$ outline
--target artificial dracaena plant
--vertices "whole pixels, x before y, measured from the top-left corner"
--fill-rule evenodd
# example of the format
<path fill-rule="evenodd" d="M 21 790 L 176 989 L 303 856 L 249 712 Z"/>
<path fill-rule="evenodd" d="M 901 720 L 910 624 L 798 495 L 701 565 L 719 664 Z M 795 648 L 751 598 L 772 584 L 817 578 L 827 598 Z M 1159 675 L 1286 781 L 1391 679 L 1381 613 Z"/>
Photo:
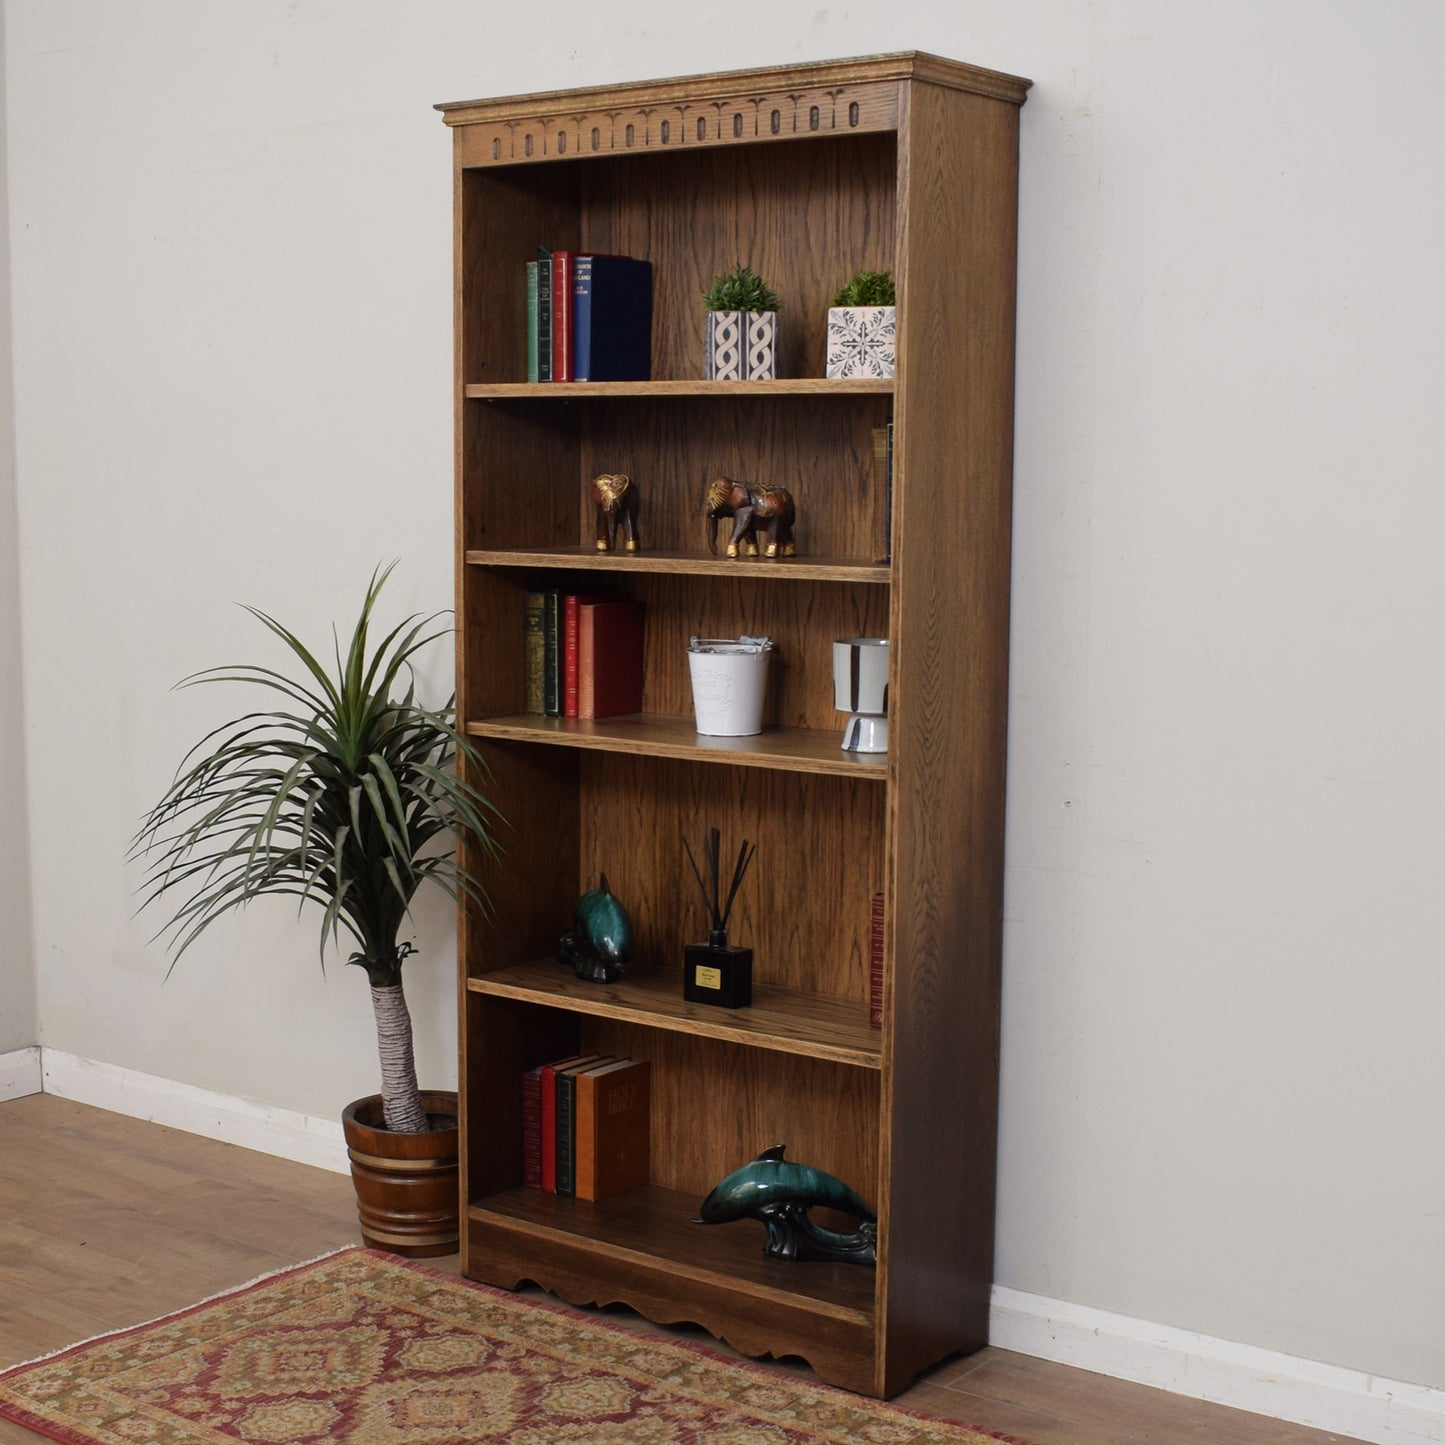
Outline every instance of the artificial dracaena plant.
<path fill-rule="evenodd" d="M 423 1132 L 429 1127 L 416 1080 L 411 1022 L 403 990 L 402 966 L 415 947 L 399 937 L 418 887 L 429 881 L 487 913 L 485 885 L 454 847 L 459 832 L 470 841 L 470 858 L 495 854 L 497 813 L 471 779 L 486 779 L 485 762 L 454 725 L 454 698 L 435 711 L 417 702 L 411 659 L 449 631 L 438 614 L 409 616 L 370 650 L 369 633 L 375 602 L 394 565 L 374 572 L 345 654 L 334 634 L 335 672 L 328 670 L 293 632 L 262 611 L 246 608 L 290 650 L 293 675 L 253 664 L 217 667 L 195 674 L 180 685 L 240 681 L 284 699 L 274 710 L 251 712 L 209 733 L 185 758 L 165 795 L 148 814 L 132 845 L 132 855 L 148 857 L 142 907 L 165 900 L 175 909 L 162 931 L 173 952 L 171 967 L 213 921 L 263 895 L 288 895 L 319 907 L 321 959 L 348 934 L 355 947 L 348 960 L 368 974 L 377 1026 L 386 1127 L 397 1132 Z"/>

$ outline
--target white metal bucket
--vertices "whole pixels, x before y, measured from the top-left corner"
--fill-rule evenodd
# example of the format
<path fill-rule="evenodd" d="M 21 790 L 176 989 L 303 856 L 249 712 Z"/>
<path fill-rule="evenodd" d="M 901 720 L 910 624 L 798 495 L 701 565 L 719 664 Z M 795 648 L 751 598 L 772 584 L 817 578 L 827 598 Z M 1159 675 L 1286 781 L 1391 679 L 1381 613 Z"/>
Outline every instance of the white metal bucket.
<path fill-rule="evenodd" d="M 703 639 L 693 637 L 689 646 L 689 660 L 697 733 L 708 736 L 747 736 L 761 733 L 768 657 L 773 645 L 769 638 Z"/>

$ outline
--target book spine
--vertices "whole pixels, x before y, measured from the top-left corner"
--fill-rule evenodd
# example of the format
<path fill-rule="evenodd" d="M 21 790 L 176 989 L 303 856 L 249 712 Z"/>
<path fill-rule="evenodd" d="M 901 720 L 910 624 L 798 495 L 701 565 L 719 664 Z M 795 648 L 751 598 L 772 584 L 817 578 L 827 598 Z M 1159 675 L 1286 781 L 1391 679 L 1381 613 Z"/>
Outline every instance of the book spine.
<path fill-rule="evenodd" d="M 538 262 L 526 262 L 526 348 L 527 366 L 526 379 L 530 384 L 539 381 L 538 347 Z"/>
<path fill-rule="evenodd" d="M 562 636 L 562 689 L 563 695 L 562 716 L 574 718 L 578 716 L 579 695 L 578 650 L 579 595 L 569 594 L 563 597 Z"/>
<path fill-rule="evenodd" d="M 539 1177 L 541 1190 L 551 1193 L 556 1193 L 556 1072 L 549 1064 L 539 1070 L 539 1110 L 540 1120 Z"/>
<path fill-rule="evenodd" d="M 545 659 L 544 616 L 544 595 L 540 592 L 527 592 L 524 601 L 524 643 L 525 711 L 531 714 L 545 713 L 544 689 Z"/>
<path fill-rule="evenodd" d="M 555 1146 L 556 1154 L 556 1194 L 573 1196 L 575 1190 L 575 1164 L 576 1150 L 575 1113 L 576 1077 L 571 1071 L 559 1073 L 556 1078 L 556 1109 L 557 1113 Z"/>
<path fill-rule="evenodd" d="M 590 380 L 592 347 L 592 298 L 593 258 L 588 255 L 576 256 L 573 267 L 571 355 L 573 379 L 580 382 Z"/>
<path fill-rule="evenodd" d="M 869 981 L 870 985 L 870 1027 L 881 1029 L 883 1022 L 884 998 L 883 975 L 885 896 L 881 891 L 872 895 L 871 902 L 870 955 Z"/>
<path fill-rule="evenodd" d="M 539 247 L 538 263 L 538 379 L 542 382 L 552 381 L 553 322 L 553 262 L 551 253 Z"/>
<path fill-rule="evenodd" d="M 552 381 L 557 382 L 573 381 L 573 323 L 572 304 L 574 253 L 569 251 L 554 251 L 552 258 Z"/>
<path fill-rule="evenodd" d="M 561 671 L 561 642 L 560 594 L 555 588 L 544 593 L 543 622 L 544 662 L 543 685 L 543 711 L 546 716 L 562 716 Z"/>
<path fill-rule="evenodd" d="M 541 1068 L 533 1068 L 524 1072 L 521 1079 L 522 1097 L 521 1119 L 522 1125 L 522 1168 L 523 1186 L 533 1188 L 541 1188 Z"/>

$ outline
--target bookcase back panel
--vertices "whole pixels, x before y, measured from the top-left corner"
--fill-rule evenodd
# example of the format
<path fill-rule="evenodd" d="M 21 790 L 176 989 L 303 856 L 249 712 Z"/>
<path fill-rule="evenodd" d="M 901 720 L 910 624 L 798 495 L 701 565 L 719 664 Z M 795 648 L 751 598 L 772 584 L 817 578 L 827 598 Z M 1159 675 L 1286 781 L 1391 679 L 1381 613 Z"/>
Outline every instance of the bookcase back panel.
<path fill-rule="evenodd" d="M 789 1158 L 821 1168 L 844 1180 L 863 1200 L 877 1208 L 879 1074 L 791 1055 L 785 1055 L 603 1020 L 587 1020 L 581 1046 L 652 1061 L 651 1183 L 695 1194 L 698 1204 L 722 1178 L 774 1144 L 786 1144 Z M 763 1242 L 762 1226 L 745 1222 L 732 1227 L 757 1231 L 759 1253 Z"/>
<path fill-rule="evenodd" d="M 598 473 L 621 472 L 635 480 L 642 500 L 641 530 L 645 548 L 706 553 L 705 492 L 718 476 L 789 489 L 796 504 L 795 534 L 798 556 L 879 559 L 883 466 L 875 460 L 874 430 L 886 427 L 891 413 L 891 397 L 854 395 L 842 397 L 789 397 L 782 405 L 765 399 L 701 397 L 583 403 L 577 488 L 577 542 L 588 543 L 595 539 L 595 517 L 587 490 Z M 725 551 L 732 521 L 723 518 L 718 525 L 719 553 Z"/>
<path fill-rule="evenodd" d="M 715 151 L 651 155 L 587 166 L 582 176 L 584 246 L 652 260 L 654 276 L 654 378 L 701 376 L 705 322 L 703 296 L 715 277 L 742 262 L 760 274 L 779 296 L 779 376 L 824 376 L 826 351 L 826 312 L 834 294 L 858 269 L 891 270 L 894 263 L 896 138 L 890 133 L 794 143 L 744 146 Z M 661 194 L 671 197 L 666 207 L 655 204 Z"/>
<path fill-rule="evenodd" d="M 859 269 L 892 270 L 895 255 L 896 135 L 885 133 L 556 163 L 548 166 L 463 170 L 461 379 L 471 383 L 526 381 L 526 262 L 536 258 L 536 247 L 631 255 L 653 265 L 653 379 L 698 378 L 703 374 L 705 309 L 702 298 L 716 276 L 742 262 L 753 267 L 780 296 L 779 376 L 824 376 L 827 308 L 838 289 Z"/>
<path fill-rule="evenodd" d="M 462 418 L 463 457 L 461 527 L 466 549 L 545 548 L 575 545 L 579 540 L 579 504 L 593 473 L 584 478 L 581 457 L 581 415 L 578 407 L 566 405 L 540 406 L 494 402 L 466 402 Z"/>
<path fill-rule="evenodd" d="M 484 862 L 481 872 L 493 904 L 490 918 L 470 919 L 463 943 L 465 972 L 469 976 L 525 960 L 554 955 L 558 938 L 570 925 L 579 894 L 579 833 L 577 804 L 578 756 L 568 750 L 489 740 L 477 745 L 492 774 L 479 783 L 502 816 L 496 830 L 501 855 Z M 546 818 L 546 827 L 519 826 L 519 819 Z"/>
<path fill-rule="evenodd" d="M 594 886 L 601 870 L 630 913 L 636 934 L 636 968 L 676 976 L 680 993 L 683 945 L 707 940 L 708 914 L 682 845 L 685 837 L 702 866 L 702 844 L 709 828 L 719 827 L 726 875 L 746 838 L 759 848 L 737 895 L 729 925 L 731 942 L 754 949 L 753 984 L 848 1000 L 857 1004 L 860 1023 L 867 1018 L 871 894 L 884 888 L 884 789 L 880 784 L 818 775 L 768 772 L 609 753 L 586 755 L 581 765 L 580 885 Z"/>
<path fill-rule="evenodd" d="M 579 243 L 578 177 L 574 165 L 517 170 L 465 171 L 458 172 L 459 247 L 457 256 L 458 364 L 462 383 L 526 381 L 526 263 L 535 260 L 539 243 L 551 249 L 575 249 Z"/>
<path fill-rule="evenodd" d="M 832 676 L 832 641 L 842 638 L 887 635 L 888 588 L 838 583 L 796 586 L 757 576 L 764 569 L 787 564 L 740 560 L 737 580 L 636 574 L 629 590 L 645 603 L 644 656 L 644 711 L 685 718 L 694 714 L 687 650 L 690 638 L 736 638 L 744 635 L 772 637 L 764 711 L 765 725 L 838 730 L 840 743 L 845 716 L 835 710 Z"/>

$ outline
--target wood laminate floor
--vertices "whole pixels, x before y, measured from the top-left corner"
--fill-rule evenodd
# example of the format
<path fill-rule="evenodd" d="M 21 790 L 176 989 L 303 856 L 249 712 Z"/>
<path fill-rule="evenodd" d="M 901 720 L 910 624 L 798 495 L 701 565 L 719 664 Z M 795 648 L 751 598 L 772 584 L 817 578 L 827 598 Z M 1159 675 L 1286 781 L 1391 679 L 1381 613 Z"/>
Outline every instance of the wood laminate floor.
<path fill-rule="evenodd" d="M 267 1272 L 358 1241 L 350 1178 L 49 1096 L 35 1095 L 0 1103 L 0 1368 L 180 1308 Z M 1360 1445 L 1354 1440 L 1180 1397 L 991 1347 L 940 1367 L 895 1401 L 901 1405 L 1027 1438 L 1036 1445 L 1139 1445 L 1143 1442 L 1199 1442 L 1208 1445 Z M 38 1435 L 0 1420 L 0 1445 L 33 1445 Z M 610 1320 L 658 1330 L 626 1310 L 607 1310 Z M 456 1272 L 456 1256 L 431 1263 Z"/>

